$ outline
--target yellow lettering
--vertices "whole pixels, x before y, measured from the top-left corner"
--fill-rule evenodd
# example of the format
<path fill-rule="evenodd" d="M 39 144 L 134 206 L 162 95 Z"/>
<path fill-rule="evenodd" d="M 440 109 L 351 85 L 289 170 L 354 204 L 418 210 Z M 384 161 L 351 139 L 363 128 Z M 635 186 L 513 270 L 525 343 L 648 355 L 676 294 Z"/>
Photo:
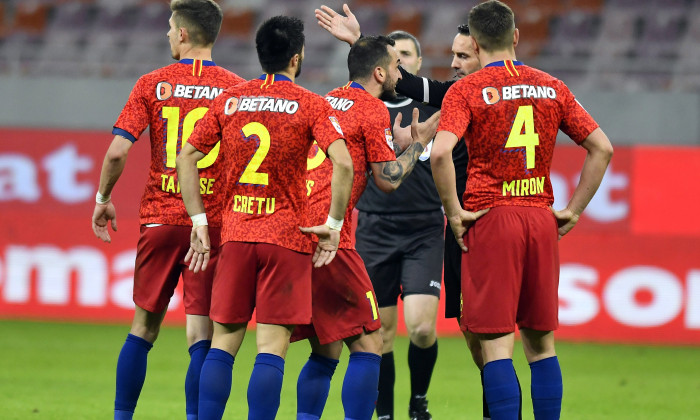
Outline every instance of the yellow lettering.
<path fill-rule="evenodd" d="M 516 186 L 515 187 L 515 191 L 514 195 L 517 196 L 521 196 L 520 191 L 521 185 L 520 187 L 521 181 L 522 180 L 516 180 L 515 182 Z"/>
<path fill-rule="evenodd" d="M 205 178 L 201 178 L 199 179 L 200 189 L 200 194 L 205 194 L 206 192 L 206 185 L 207 179 Z"/>
<path fill-rule="evenodd" d="M 174 178 L 171 176 L 169 176 L 168 179 L 168 183 L 166 188 L 166 192 L 175 192 L 175 187 Z"/>
<path fill-rule="evenodd" d="M 503 184 L 503 196 L 505 196 L 509 193 L 512 195 L 514 195 L 514 191 L 515 181 L 510 181 L 509 183 L 506 181 L 504 181 Z"/>
<path fill-rule="evenodd" d="M 258 208 L 257 212 L 258 214 L 262 214 L 262 209 L 263 203 L 267 200 L 264 198 L 258 197 L 256 199 L 258 203 Z"/>
<path fill-rule="evenodd" d="M 528 179 L 524 179 L 521 183 L 521 190 L 520 192 L 522 196 L 525 196 L 530 195 L 529 190 L 530 183 Z"/>
<path fill-rule="evenodd" d="M 266 212 L 267 214 L 271 214 L 274 213 L 275 209 L 275 199 L 274 197 L 272 198 L 268 198 L 266 204 Z"/>
<path fill-rule="evenodd" d="M 163 174 L 161 175 L 162 181 L 162 190 L 165 191 L 166 191 L 166 181 L 168 177 L 168 175 Z"/>
<path fill-rule="evenodd" d="M 255 197 L 247 197 L 247 204 L 246 208 L 247 208 L 246 212 L 249 214 L 253 214 L 253 205 L 255 201 Z"/>
<path fill-rule="evenodd" d="M 238 212 L 242 211 L 241 210 L 241 196 L 235 194 L 234 199 L 233 211 Z"/>
<path fill-rule="evenodd" d="M 544 177 L 540 177 L 536 179 L 537 187 L 537 192 L 539 193 L 543 193 L 544 191 L 544 187 L 545 179 Z"/>
<path fill-rule="evenodd" d="M 306 180 L 307 194 L 307 196 L 310 196 L 312 192 L 312 189 L 315 183 L 313 180 Z"/>
<path fill-rule="evenodd" d="M 206 194 L 213 194 L 213 191 L 212 186 L 215 181 L 215 179 L 210 178 L 207 183 Z"/>

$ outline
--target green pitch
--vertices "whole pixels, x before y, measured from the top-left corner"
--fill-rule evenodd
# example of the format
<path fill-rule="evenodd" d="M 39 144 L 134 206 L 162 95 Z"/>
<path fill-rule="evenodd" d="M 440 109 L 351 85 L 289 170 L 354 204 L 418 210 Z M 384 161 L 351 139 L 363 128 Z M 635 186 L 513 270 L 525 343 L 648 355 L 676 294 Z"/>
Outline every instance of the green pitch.
<path fill-rule="evenodd" d="M 44 323 L 1 320 L 0 329 L 0 419 L 46 419 L 55 420 L 108 419 L 112 417 L 116 360 L 129 326 Z M 700 419 L 700 348 L 635 346 L 559 343 L 558 348 L 564 379 L 563 419 Z M 149 357 L 147 377 L 134 419 L 185 419 L 184 379 L 188 358 L 183 328 L 164 327 Z M 463 340 L 458 337 L 441 337 L 439 343 L 439 355 L 428 397 L 435 420 L 481 419 L 481 394 L 478 371 L 470 360 Z M 249 333 L 234 364 L 233 387 L 224 419 L 246 419 L 246 388 L 255 353 L 254 333 Z M 295 419 L 295 392 L 296 378 L 308 355 L 308 343 L 302 342 L 291 345 L 287 360 L 284 385 L 278 418 L 284 420 Z M 407 338 L 398 337 L 394 354 L 397 360 L 396 413 L 398 420 L 407 418 L 409 379 L 406 363 Z M 323 419 L 343 419 L 340 397 L 342 381 L 347 362 L 347 348 L 336 371 Z M 524 419 L 533 419 L 529 395 L 529 370 L 520 349 L 516 348 L 515 362 L 524 394 Z"/>

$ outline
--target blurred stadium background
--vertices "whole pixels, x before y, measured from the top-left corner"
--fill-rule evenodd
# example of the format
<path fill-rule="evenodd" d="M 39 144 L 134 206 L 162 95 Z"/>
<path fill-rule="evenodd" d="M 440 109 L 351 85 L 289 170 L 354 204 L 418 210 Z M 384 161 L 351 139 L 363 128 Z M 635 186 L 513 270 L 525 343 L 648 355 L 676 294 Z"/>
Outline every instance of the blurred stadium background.
<path fill-rule="evenodd" d="M 601 125 L 616 146 L 616 154 L 604 184 L 574 232 L 562 241 L 561 336 L 566 339 L 648 343 L 700 344 L 700 188 L 697 181 L 700 158 L 700 0 L 510 0 L 522 38 L 516 52 L 520 60 L 561 77 Z M 115 194 L 121 228 L 110 245 L 97 242 L 88 226 L 102 158 L 111 138 L 110 130 L 138 76 L 172 62 L 166 37 L 169 8 L 166 0 L 1 0 L 0 5 L 0 213 L 0 317 L 129 322 L 131 315 L 131 280 L 138 227 L 137 210 L 148 159 L 146 140 L 137 143 Z M 313 11 L 323 3 L 316 0 L 220 0 L 226 18 L 214 51 L 214 61 L 248 79 L 260 75 L 253 41 L 255 29 L 264 19 L 277 14 L 297 15 L 306 23 L 306 57 L 299 83 L 320 94 L 347 82 L 346 47 L 317 26 Z M 452 78 L 450 48 L 455 33 L 475 1 L 419 0 L 356 0 L 348 2 L 367 34 L 403 29 L 418 35 L 424 51 L 423 75 L 442 80 Z M 576 183 L 583 153 L 564 138 L 556 154 L 553 177 L 557 207 L 565 205 Z M 440 333 L 457 333 L 453 323 L 440 319 Z M 182 321 L 181 303 L 175 298 L 171 320 Z M 343 2 L 334 0 L 324 3 L 339 11 Z"/>

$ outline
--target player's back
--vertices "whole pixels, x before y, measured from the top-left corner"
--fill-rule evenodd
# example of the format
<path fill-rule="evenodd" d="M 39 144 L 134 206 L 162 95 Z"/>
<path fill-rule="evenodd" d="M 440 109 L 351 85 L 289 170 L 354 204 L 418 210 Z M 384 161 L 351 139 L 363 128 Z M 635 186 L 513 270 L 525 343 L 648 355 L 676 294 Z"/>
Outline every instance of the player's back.
<path fill-rule="evenodd" d="M 346 144 L 352 158 L 354 171 L 352 192 L 346 212 L 344 226 L 352 226 L 352 212 L 368 183 L 369 162 L 391 161 L 396 159 L 393 148 L 389 114 L 383 102 L 370 94 L 360 85 L 352 81 L 344 86 L 334 89 L 324 97 L 335 111 L 346 140 Z M 321 152 L 312 147 L 309 154 L 307 184 L 307 192 L 310 197 L 310 213 L 313 218 L 310 223 L 316 225 L 324 223 L 330 207 L 332 164 Z M 351 229 L 342 229 L 340 248 L 352 248 Z"/>
<path fill-rule="evenodd" d="M 142 199 L 140 212 L 141 224 L 158 223 L 178 225 L 192 225 L 181 198 L 175 165 L 175 160 L 183 145 L 188 139 L 196 123 L 204 116 L 216 97 L 227 88 L 245 80 L 229 71 L 217 66 L 212 61 L 185 59 L 178 62 L 156 70 L 141 77 L 134 88 L 127 104 L 115 125 L 115 133 L 137 138 L 150 125 L 151 163 L 149 177 Z M 210 216 L 210 223 L 214 226 L 220 226 L 220 200 L 219 193 L 220 169 L 217 163 L 218 147 L 197 164 L 200 171 L 200 191 Z"/>
<path fill-rule="evenodd" d="M 473 210 L 502 205 L 518 205 L 540 207 L 548 207 L 553 203 L 553 197 L 550 179 L 550 170 L 557 134 L 560 128 L 579 144 L 597 125 L 577 102 L 564 83 L 542 71 L 508 60 L 493 63 L 455 83 L 443 104 L 445 124 L 440 127 L 459 127 L 458 132 L 464 127 L 464 120 L 470 121 L 465 133 L 453 133 L 465 137 L 468 145 L 469 157 L 467 188 L 465 195 L 466 209 Z M 460 106 L 465 109 L 456 115 L 450 115 L 453 109 Z"/>
<path fill-rule="evenodd" d="M 286 77 L 277 74 L 238 85 L 224 93 L 215 106 L 221 127 L 222 144 L 221 152 L 227 164 L 227 186 L 222 234 L 222 242 L 228 241 L 261 242 L 277 244 L 292 249 L 305 252 L 311 251 L 310 239 L 301 233 L 297 227 L 307 224 L 308 206 L 305 194 L 305 185 L 308 151 L 315 137 L 324 151 L 331 142 L 342 137 L 341 129 L 333 127 L 331 106 L 321 97 L 295 84 Z"/>

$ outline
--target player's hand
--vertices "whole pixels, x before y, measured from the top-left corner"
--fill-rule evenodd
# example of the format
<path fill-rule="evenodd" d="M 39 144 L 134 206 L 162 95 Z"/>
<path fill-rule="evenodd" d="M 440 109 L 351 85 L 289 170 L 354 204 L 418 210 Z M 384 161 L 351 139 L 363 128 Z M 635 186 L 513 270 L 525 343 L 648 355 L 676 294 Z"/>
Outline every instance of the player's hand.
<path fill-rule="evenodd" d="M 104 204 L 96 204 L 93 212 L 92 221 L 92 228 L 95 235 L 104 242 L 110 243 L 111 241 L 107 225 L 111 220 L 111 226 L 114 232 L 117 232 L 116 210 L 111 200 Z"/>
<path fill-rule="evenodd" d="M 210 259 L 210 252 L 211 248 L 207 225 L 203 225 L 192 229 L 190 243 L 190 247 L 184 261 L 189 264 L 189 269 L 195 273 L 206 270 Z"/>
<path fill-rule="evenodd" d="M 483 209 L 476 212 L 471 212 L 461 209 L 460 212 L 448 218 L 449 223 L 458 244 L 464 252 L 469 252 L 463 238 L 467 231 L 474 223 L 477 220 L 489 211 L 491 209 Z"/>
<path fill-rule="evenodd" d="M 339 40 L 347 42 L 351 47 L 361 36 L 360 25 L 355 16 L 350 10 L 347 4 L 343 4 L 343 10 L 346 16 L 342 16 L 329 7 L 322 5 L 320 10 L 315 8 L 315 13 L 319 26 L 326 30 Z"/>
<path fill-rule="evenodd" d="M 581 216 L 577 214 L 571 210 L 567 208 L 557 211 L 550 207 L 551 210 L 557 220 L 558 228 L 558 238 L 561 239 L 565 235 L 575 226 Z"/>
<path fill-rule="evenodd" d="M 424 148 L 426 147 L 435 136 L 437 129 L 441 112 L 439 111 L 435 113 L 425 121 L 421 123 L 419 121 L 419 112 L 418 108 L 414 108 L 413 111 L 411 126 L 411 135 L 413 140 L 422 144 Z"/>
<path fill-rule="evenodd" d="M 402 118 L 402 114 L 403 113 L 399 112 L 396 117 L 394 121 L 392 132 L 394 146 L 397 156 L 408 147 L 413 141 L 411 133 L 411 126 L 401 127 Z"/>
<path fill-rule="evenodd" d="M 300 227 L 301 231 L 306 234 L 314 234 L 318 237 L 319 241 L 312 259 L 314 267 L 318 268 L 328 264 L 334 259 L 337 252 L 340 238 L 340 231 L 330 229 L 327 225 L 318 225 L 320 226 L 306 227 Z"/>

